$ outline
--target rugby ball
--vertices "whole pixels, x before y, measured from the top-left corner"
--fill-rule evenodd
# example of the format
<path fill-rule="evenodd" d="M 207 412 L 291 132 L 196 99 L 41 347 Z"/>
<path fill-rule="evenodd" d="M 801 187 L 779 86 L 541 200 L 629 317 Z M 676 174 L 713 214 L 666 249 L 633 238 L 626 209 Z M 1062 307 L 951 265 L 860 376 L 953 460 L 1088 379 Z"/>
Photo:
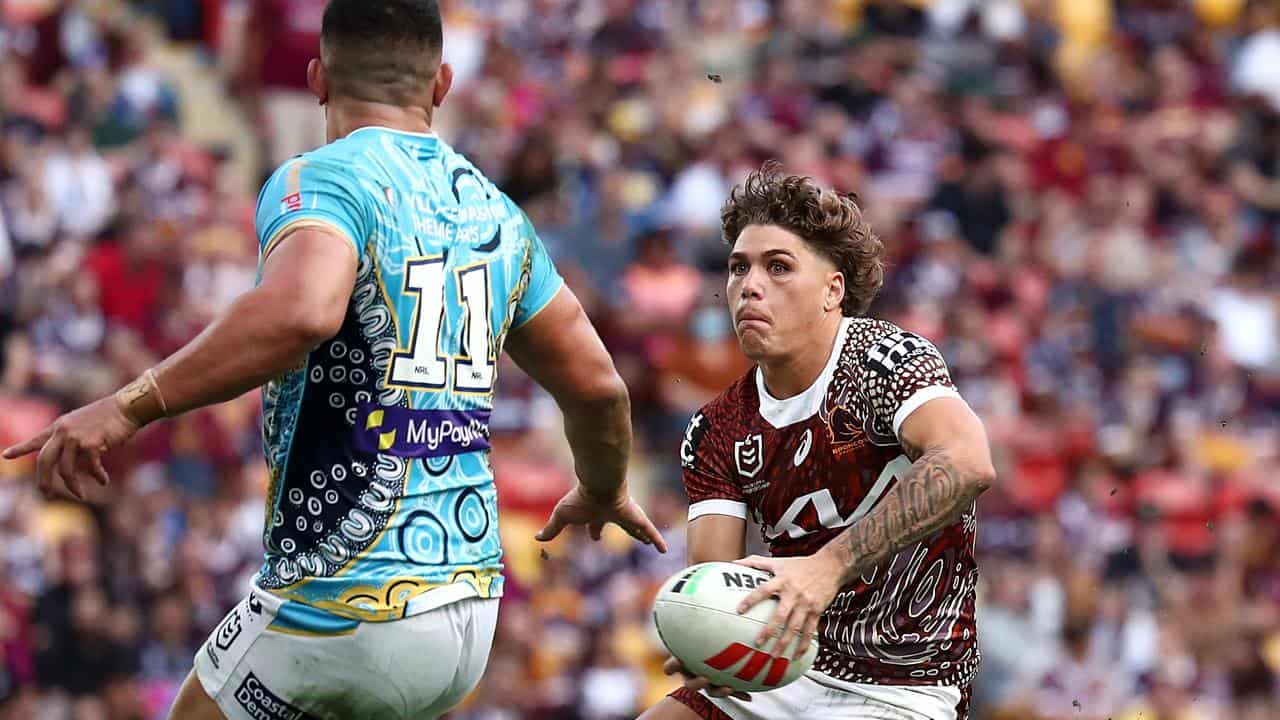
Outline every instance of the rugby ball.
<path fill-rule="evenodd" d="M 670 653 L 681 661 L 687 671 L 703 676 L 715 684 L 747 692 L 764 692 L 787 685 L 810 669 L 818 652 L 817 639 L 812 641 L 802 657 L 793 658 L 797 640 L 792 642 L 785 656 L 773 656 L 775 639 L 769 640 L 768 653 L 756 647 L 755 641 L 759 633 L 772 617 L 778 602 L 776 598 L 766 598 L 744 614 L 737 613 L 737 605 L 754 589 L 771 578 L 769 573 L 733 563 L 709 562 L 691 566 L 666 579 L 655 598 L 653 616 L 660 637 Z"/>

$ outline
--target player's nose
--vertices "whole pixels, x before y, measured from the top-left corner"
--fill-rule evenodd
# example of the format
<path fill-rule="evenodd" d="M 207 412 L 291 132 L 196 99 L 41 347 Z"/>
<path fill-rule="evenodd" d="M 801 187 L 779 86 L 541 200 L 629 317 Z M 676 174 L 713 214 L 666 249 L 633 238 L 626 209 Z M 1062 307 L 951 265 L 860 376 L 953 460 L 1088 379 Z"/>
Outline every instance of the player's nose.
<path fill-rule="evenodd" d="M 763 297 L 764 277 L 763 273 L 752 267 L 742 277 L 739 288 L 740 296 L 745 299 L 759 299 Z"/>

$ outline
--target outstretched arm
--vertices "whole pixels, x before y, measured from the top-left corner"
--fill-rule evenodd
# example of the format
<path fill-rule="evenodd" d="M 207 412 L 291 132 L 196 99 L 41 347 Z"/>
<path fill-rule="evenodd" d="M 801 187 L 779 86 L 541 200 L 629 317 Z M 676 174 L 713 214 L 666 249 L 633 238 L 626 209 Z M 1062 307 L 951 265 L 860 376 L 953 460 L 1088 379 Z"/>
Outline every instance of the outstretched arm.
<path fill-rule="evenodd" d="M 342 326 L 353 289 L 357 264 L 350 242 L 324 227 L 312 226 L 295 230 L 276 243 L 264 263 L 260 285 L 236 299 L 223 313 L 192 341 L 153 369 L 169 415 L 232 399 L 295 367 L 320 343 L 335 335 Z"/>
<path fill-rule="evenodd" d="M 116 394 L 63 416 L 28 441 L 4 451 L 3 457 L 13 459 L 39 450 L 36 481 L 46 494 L 65 492 L 83 500 L 82 482 L 92 479 L 104 485 L 109 481 L 101 462 L 102 453 L 124 442 L 143 426 L 157 419 L 233 398 L 298 365 L 312 348 L 337 332 L 345 316 L 356 271 L 356 257 L 348 240 L 322 226 L 308 226 L 291 232 L 276 243 L 264 266 L 260 285 L 238 298 L 194 340 Z"/>
<path fill-rule="evenodd" d="M 517 365 L 551 394 L 563 412 L 566 433 L 573 455 L 579 484 L 559 502 L 545 527 L 535 538 L 540 541 L 553 540 L 567 525 L 586 525 L 592 538 L 598 540 L 605 524 L 615 522 L 636 540 L 666 552 L 665 541 L 641 508 L 629 495 L 625 478 L 631 450 L 632 433 L 629 394 L 606 349 L 576 297 L 567 287 L 562 287 L 545 308 L 509 335 L 505 348 Z"/>

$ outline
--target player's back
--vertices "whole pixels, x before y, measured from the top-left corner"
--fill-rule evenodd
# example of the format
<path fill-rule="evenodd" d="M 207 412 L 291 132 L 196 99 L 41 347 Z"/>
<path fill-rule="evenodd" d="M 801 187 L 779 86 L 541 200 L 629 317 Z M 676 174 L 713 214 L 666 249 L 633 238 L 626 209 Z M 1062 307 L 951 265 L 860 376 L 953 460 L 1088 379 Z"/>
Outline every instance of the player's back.
<path fill-rule="evenodd" d="M 264 188 L 257 212 L 264 259 L 287 229 L 319 223 L 350 239 L 359 269 L 341 332 L 312 351 L 303 365 L 269 383 L 264 393 L 264 440 L 270 472 L 265 562 L 256 583 L 276 596 L 299 603 L 304 616 L 316 607 L 351 620 L 387 620 L 422 611 L 413 601 L 432 589 L 448 586 L 431 604 L 463 596 L 496 597 L 502 590 L 496 495 L 488 458 L 488 421 L 499 353 L 507 333 L 533 316 L 552 299 L 561 282 L 524 214 L 469 162 L 436 136 L 368 127 L 283 165 Z"/>

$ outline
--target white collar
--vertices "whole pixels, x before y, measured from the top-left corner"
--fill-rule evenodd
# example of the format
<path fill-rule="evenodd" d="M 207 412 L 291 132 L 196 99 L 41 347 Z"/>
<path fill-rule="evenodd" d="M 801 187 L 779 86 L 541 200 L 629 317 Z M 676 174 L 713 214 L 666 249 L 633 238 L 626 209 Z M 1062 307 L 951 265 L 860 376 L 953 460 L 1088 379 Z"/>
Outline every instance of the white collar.
<path fill-rule="evenodd" d="M 367 125 L 356 129 L 347 134 L 349 136 L 365 130 L 379 130 L 399 134 L 407 135 L 415 137 L 436 139 L 437 137 L 434 131 L 429 131 L 425 133 L 416 132 L 397 129 L 384 126 L 372 125 Z"/>
<path fill-rule="evenodd" d="M 780 428 L 806 420 L 818 412 L 839 361 L 853 318 L 843 318 L 838 330 L 826 364 L 818 377 L 807 389 L 798 394 L 785 399 L 774 398 L 768 391 L 765 384 L 762 371 L 757 367 L 755 374 L 761 416 L 775 428 Z"/>

